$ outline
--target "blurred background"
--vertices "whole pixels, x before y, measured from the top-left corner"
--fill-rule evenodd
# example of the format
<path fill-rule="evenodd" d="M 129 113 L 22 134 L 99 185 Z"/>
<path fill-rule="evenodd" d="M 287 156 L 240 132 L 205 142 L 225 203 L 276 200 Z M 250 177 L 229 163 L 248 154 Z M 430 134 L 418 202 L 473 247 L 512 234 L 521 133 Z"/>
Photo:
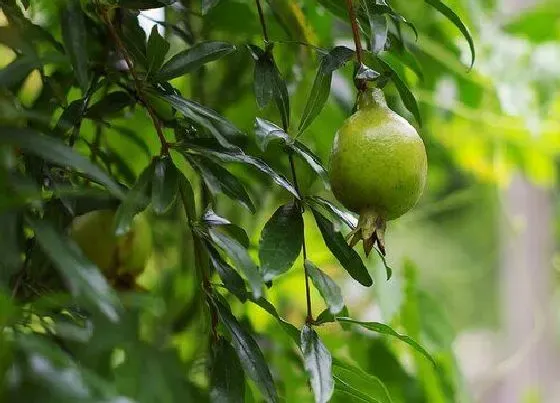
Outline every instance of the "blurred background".
<path fill-rule="evenodd" d="M 559 191 L 560 155 L 560 0 L 450 0 L 446 1 L 461 17 L 475 38 L 476 60 L 471 71 L 469 46 L 455 27 L 421 3 L 398 0 L 391 4 L 418 27 L 418 40 L 404 27 L 415 58 L 402 71 L 419 102 L 424 124 L 420 132 L 426 144 L 430 166 L 426 191 L 418 207 L 388 226 L 388 262 L 395 275 L 387 282 L 384 268 L 376 255 L 365 260 L 377 283 L 369 290 L 350 280 L 326 248 L 311 217 L 306 216 L 306 234 L 310 258 L 342 284 L 346 305 L 354 318 L 399 324 L 412 303 L 418 305 L 418 339 L 448 365 L 449 373 L 461 386 L 458 402 L 509 403 L 560 403 L 560 204 Z M 278 65 L 288 81 L 294 114 L 301 115 L 315 74 L 317 59 L 300 41 L 326 47 L 341 43 L 353 48 L 349 26 L 312 1 L 268 0 L 267 14 Z M 273 107 L 259 112 L 252 91 L 252 61 L 244 54 L 235 54 L 228 63 L 216 63 L 189 79 L 177 78 L 173 84 L 230 118 L 235 124 L 252 135 L 255 116 L 277 117 Z M 333 355 L 348 355 L 387 384 L 397 402 L 414 402 L 416 383 L 405 372 L 412 360 L 405 351 L 398 363 L 382 345 L 371 341 L 370 336 L 357 334 L 350 342 L 334 325 L 318 329 Z M 355 94 L 350 64 L 335 74 L 329 102 L 302 139 L 327 163 L 335 130 L 351 112 Z M 220 2 L 205 18 L 198 35 L 240 43 L 260 41 L 260 27 L 251 1 L 233 0 Z M 282 200 L 290 196 L 246 173 L 246 182 L 259 208 L 255 216 L 226 199 L 218 199 L 218 211 L 247 230 L 255 253 L 261 229 Z M 173 217 L 153 220 L 157 251 L 140 281 L 147 288 L 163 290 L 167 276 L 184 260 L 192 259 L 175 246 L 183 234 Z M 133 112 L 117 119 L 105 141 L 114 149 L 127 149 L 124 159 L 135 174 L 145 166 L 149 158 L 117 131 L 118 126 L 138 132 L 151 131 L 144 138 L 150 149 L 157 153 L 156 139 L 145 114 Z M 267 295 L 285 318 L 298 325 L 303 323 L 305 303 L 302 274 L 298 266 L 277 280 Z M 255 330 L 273 334 L 278 324 L 258 307 L 244 308 Z M 176 344 L 183 357 L 196 355 L 196 328 L 177 337 Z M 298 165 L 304 192 L 325 193 L 313 173 Z M 23 104 L 30 104 L 38 92 L 36 71 L 26 79 L 21 95 Z M 386 90 L 390 106 L 415 124 L 414 119 L 402 104 L 394 87 Z M 49 2 L 43 1 L 31 11 L 35 22 L 49 25 Z M 279 169 L 287 170 L 286 162 L 272 146 L 264 157 Z M 141 19 L 148 31 L 155 20 L 162 21 L 167 17 L 156 10 Z M 0 49 L 0 65 L 7 65 L 15 56 L 6 48 Z M 285 391 L 290 401 L 309 398 L 303 391 Z M 281 343 L 273 359 L 278 368 L 283 368 Z M 325 307 L 315 292 L 313 310 L 318 313 Z M 187 277 L 176 294 L 192 292 Z M 426 370 L 422 382 L 429 386 L 434 375 Z M 94 132 L 93 126 L 84 121 L 83 133 Z M 440 401 L 436 390 L 431 392 L 429 403 Z M 284 370 L 283 376 L 304 377 L 300 374 Z M 287 36 L 284 24 L 298 36 Z M 287 9 L 295 3 L 297 12 Z"/>

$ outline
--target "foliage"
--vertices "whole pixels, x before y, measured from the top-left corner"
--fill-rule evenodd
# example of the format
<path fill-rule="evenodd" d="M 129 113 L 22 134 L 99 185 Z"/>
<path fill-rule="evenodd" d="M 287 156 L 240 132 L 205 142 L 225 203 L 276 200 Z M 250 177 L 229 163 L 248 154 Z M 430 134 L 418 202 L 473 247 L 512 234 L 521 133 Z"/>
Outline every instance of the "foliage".
<path fill-rule="evenodd" d="M 433 130 L 443 120 L 424 102 L 423 91 L 435 89 L 439 76 L 454 75 L 464 91 L 479 95 L 478 73 L 464 74 L 476 57 L 471 33 L 457 12 L 438 0 L 422 3 L 423 21 L 414 21 L 414 10 L 406 2 L 354 1 L 360 30 L 367 42 L 361 65 L 356 52 L 334 40 L 348 33 L 348 10 L 340 0 L 302 1 L 136 0 L 2 1 L 5 24 L 0 27 L 2 52 L 12 59 L 0 71 L 0 224 L 3 235 L 0 250 L 0 393 L 7 401 L 46 402 L 298 401 L 455 402 L 460 393 L 460 381 L 447 334 L 426 336 L 435 323 L 447 324 L 443 315 L 424 316 L 430 305 L 416 279 L 416 267 L 410 261 L 404 269 L 405 295 L 396 315 L 387 324 L 351 319 L 340 274 L 322 265 L 321 254 L 327 249 L 359 287 L 377 287 L 379 280 L 367 262 L 345 242 L 344 236 L 357 220 L 332 201 L 324 163 L 335 128 L 352 109 L 353 100 L 345 100 L 333 83 L 369 80 L 386 90 L 393 108 L 419 125 L 431 118 L 427 130 Z M 136 214 L 150 212 L 156 250 L 145 272 L 132 287 L 116 290 L 66 235 L 73 217 L 102 208 L 115 209 L 115 234 L 126 235 Z M 305 296 L 306 315 L 292 315 L 285 302 L 271 299 L 279 282 L 295 273 Z M 165 21 L 157 21 L 147 34 L 138 22 L 139 10 L 165 7 Z M 448 26 L 465 36 L 472 61 L 463 66 L 456 60 L 460 54 Z M 250 314 L 255 309 L 267 313 L 271 324 L 262 329 Z M 378 257 L 389 278 L 392 272 L 382 255 Z M 317 297 L 323 297 L 325 310 L 317 313 Z M 318 234 L 311 243 L 308 231 Z M 450 67 L 441 65 L 441 53 Z"/>

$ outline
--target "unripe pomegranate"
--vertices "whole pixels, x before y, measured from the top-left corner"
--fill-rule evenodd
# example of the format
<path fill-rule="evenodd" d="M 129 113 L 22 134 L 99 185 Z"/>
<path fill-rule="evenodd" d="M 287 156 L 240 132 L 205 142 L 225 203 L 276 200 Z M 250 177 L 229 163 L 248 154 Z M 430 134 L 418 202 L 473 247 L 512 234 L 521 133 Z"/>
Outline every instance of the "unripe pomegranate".
<path fill-rule="evenodd" d="M 334 195 L 346 208 L 360 215 L 358 226 L 349 235 L 350 245 L 353 246 L 362 239 L 366 256 L 376 243 L 385 256 L 385 243 L 384 238 L 387 221 L 396 219 L 409 210 L 417 203 L 424 189 L 427 172 L 427 159 L 424 144 L 414 127 L 387 106 L 383 92 L 376 88 L 359 94 L 357 111 L 344 122 L 335 137 L 330 160 L 330 180 Z"/>

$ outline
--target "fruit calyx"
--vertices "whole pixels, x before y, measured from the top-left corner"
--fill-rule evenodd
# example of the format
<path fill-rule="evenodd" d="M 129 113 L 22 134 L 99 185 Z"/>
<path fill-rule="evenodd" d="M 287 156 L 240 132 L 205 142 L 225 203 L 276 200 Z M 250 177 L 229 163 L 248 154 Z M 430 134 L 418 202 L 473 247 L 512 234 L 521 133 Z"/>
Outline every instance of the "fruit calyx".
<path fill-rule="evenodd" d="M 388 108 L 387 104 L 386 99 L 382 90 L 378 88 L 372 88 L 365 91 L 359 92 L 357 102 L 357 109 L 376 108 Z"/>
<path fill-rule="evenodd" d="M 349 244 L 350 247 L 354 247 L 362 239 L 364 253 L 368 256 L 374 246 L 377 245 L 381 254 L 384 256 L 386 255 L 385 242 L 386 220 L 382 217 L 373 211 L 367 210 L 360 214 L 357 227 L 347 235 L 346 240 Z"/>

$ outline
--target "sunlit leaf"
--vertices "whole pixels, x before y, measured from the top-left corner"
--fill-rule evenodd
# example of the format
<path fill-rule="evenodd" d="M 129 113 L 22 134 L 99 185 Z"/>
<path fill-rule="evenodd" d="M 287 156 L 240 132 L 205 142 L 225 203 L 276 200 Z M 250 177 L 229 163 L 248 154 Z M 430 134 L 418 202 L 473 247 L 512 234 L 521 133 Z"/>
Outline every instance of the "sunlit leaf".
<path fill-rule="evenodd" d="M 351 401 L 369 403 L 391 403 L 393 402 L 386 387 L 380 379 L 372 375 L 367 373 L 355 366 L 337 359 L 333 359 L 333 377 L 335 381 L 335 392 L 333 398 L 333 402 L 346 402 Z"/>

